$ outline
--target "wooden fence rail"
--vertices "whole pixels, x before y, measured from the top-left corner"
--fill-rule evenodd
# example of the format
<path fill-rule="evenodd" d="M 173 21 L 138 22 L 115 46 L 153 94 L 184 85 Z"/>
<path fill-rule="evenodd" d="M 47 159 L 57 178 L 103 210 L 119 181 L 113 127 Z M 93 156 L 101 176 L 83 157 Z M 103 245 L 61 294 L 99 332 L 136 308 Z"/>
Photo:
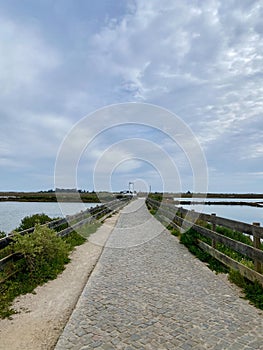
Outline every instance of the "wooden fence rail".
<path fill-rule="evenodd" d="M 105 214 L 108 209 L 108 211 L 113 210 L 119 206 L 123 205 L 121 204 L 127 202 L 128 198 L 125 198 L 120 200 L 118 199 L 114 200 L 105 204 L 99 205 L 93 208 L 90 208 L 86 210 L 73 215 L 69 215 L 64 218 L 54 220 L 42 225 L 48 227 L 52 229 L 54 229 L 64 224 L 71 223 L 75 221 L 77 222 L 80 221 L 88 216 L 92 218 L 97 218 L 102 213 L 103 209 Z M 4 248 L 9 245 L 12 241 L 13 232 L 6 237 L 0 239 L 0 250 Z M 25 235 L 26 234 L 32 233 L 34 231 L 34 227 L 21 231 L 19 231 L 19 234 Z"/>
<path fill-rule="evenodd" d="M 119 200 L 115 200 L 94 208 L 89 209 L 74 215 L 68 216 L 65 218 L 53 221 L 43 225 L 53 229 L 53 228 L 58 227 L 65 223 L 69 223 L 70 226 L 56 233 L 61 237 L 65 237 L 78 228 L 83 226 L 96 220 L 102 221 L 106 219 L 110 215 L 119 210 L 126 205 L 129 200 L 128 196 L 127 198 Z M 19 260 L 24 257 L 18 253 L 14 253 L 0 259 L 0 272 L 4 269 L 7 264 Z M 5 247 L 12 242 L 12 235 L 11 235 L 1 240 L 4 241 L 4 244 L 0 245 L 0 249 Z M 24 231 L 19 232 L 19 234 L 29 234 L 33 232 L 34 228 L 29 229 Z M 0 281 L 0 283 L 7 279 L 6 278 Z M 71 225 L 72 222 L 76 222 Z M 11 275 L 6 277 L 9 278 Z"/>
<path fill-rule="evenodd" d="M 215 258 L 232 269 L 239 271 L 242 275 L 252 281 L 258 281 L 263 287 L 263 275 L 261 275 L 263 263 L 263 252 L 260 248 L 260 240 L 263 236 L 263 228 L 258 226 L 258 224 L 251 225 L 237 221 L 211 215 L 191 211 L 168 204 L 162 203 L 151 199 L 147 199 L 148 206 L 158 210 L 158 215 L 164 217 L 166 222 L 182 230 L 186 231 L 192 228 L 201 235 L 211 240 L 211 246 L 199 240 L 198 245 L 201 249 L 207 252 Z M 226 227 L 242 233 L 253 235 L 254 246 L 248 245 L 228 237 L 215 231 L 217 226 Z M 217 242 L 225 246 L 254 261 L 254 270 L 233 259 L 216 249 Z M 213 224 L 211 229 L 195 224 L 197 219 Z"/>
<path fill-rule="evenodd" d="M 175 210 L 180 215 L 186 216 L 187 214 L 206 222 L 213 223 L 217 226 L 222 226 L 234 230 L 250 235 L 256 234 L 263 239 L 263 227 L 255 227 L 254 225 L 234 220 L 221 217 L 214 214 L 207 214 L 194 211 L 190 210 L 174 205 L 156 201 L 157 200 L 147 199 L 147 201 L 153 205 L 166 209 L 170 209 L 174 212 Z"/>

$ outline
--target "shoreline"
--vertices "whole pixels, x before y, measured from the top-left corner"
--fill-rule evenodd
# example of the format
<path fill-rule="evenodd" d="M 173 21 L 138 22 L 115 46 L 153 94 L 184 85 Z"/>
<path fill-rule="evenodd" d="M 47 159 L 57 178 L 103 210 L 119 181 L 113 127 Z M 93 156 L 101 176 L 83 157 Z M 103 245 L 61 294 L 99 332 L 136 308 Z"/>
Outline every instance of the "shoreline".
<path fill-rule="evenodd" d="M 101 203 L 102 199 L 106 201 L 114 198 L 118 198 L 121 194 L 117 192 L 87 192 L 83 191 L 75 192 L 65 190 L 57 192 L 53 191 L 26 192 L 0 191 L 0 202 L 48 202 L 53 203 L 58 202 L 87 203 Z M 174 198 L 184 200 L 192 199 L 196 201 L 200 199 L 207 202 L 210 199 L 222 199 L 223 204 L 231 204 L 224 202 L 224 199 L 238 199 L 243 200 L 248 199 L 263 200 L 263 194 L 257 193 L 183 193 L 162 193 L 156 192 L 154 193 L 138 193 L 138 196 L 148 197 L 148 195 L 154 198 L 156 196 L 161 196 L 166 199 L 174 200 Z M 210 202 L 205 204 L 211 204 Z M 236 203 L 232 204 L 236 206 Z"/>

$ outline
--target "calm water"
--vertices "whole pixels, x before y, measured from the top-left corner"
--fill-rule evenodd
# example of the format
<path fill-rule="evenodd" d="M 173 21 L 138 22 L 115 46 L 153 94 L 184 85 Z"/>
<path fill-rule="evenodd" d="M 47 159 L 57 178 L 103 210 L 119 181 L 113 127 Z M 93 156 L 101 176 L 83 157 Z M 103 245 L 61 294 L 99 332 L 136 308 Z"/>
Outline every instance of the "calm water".
<path fill-rule="evenodd" d="M 263 226 L 263 208 L 257 207 L 233 205 L 201 205 L 195 204 L 197 205 L 179 205 L 187 209 L 192 210 L 192 209 L 198 212 L 202 212 L 208 214 L 215 213 L 219 216 L 239 221 L 245 222 L 251 224 L 254 222 L 260 222 L 261 226 Z M 263 202 L 263 199 L 256 200 L 244 199 L 239 199 L 236 201 L 247 201 L 261 203 Z M 218 201 L 218 199 L 208 199 L 205 201 Z M 229 199 L 221 199 L 221 201 L 229 201 Z"/>
<path fill-rule="evenodd" d="M 256 199 L 254 198 L 203 198 L 205 199 L 199 198 L 194 198 L 191 200 L 202 202 L 200 201 L 213 202 L 251 202 L 263 204 L 263 198 Z M 192 199 L 190 198 L 175 197 L 174 200 L 189 201 Z"/>
<path fill-rule="evenodd" d="M 21 220 L 26 216 L 38 213 L 44 213 L 51 217 L 61 217 L 65 215 L 71 215 L 84 209 L 96 206 L 99 203 L 63 203 L 63 207 L 62 207 L 64 215 L 62 213 L 58 203 L 50 202 L 0 202 L 0 230 L 7 232 L 10 232 L 18 226 L 19 226 Z M 251 223 L 259 221 L 263 227 L 263 207 L 261 208 L 246 206 L 239 206 L 209 205 L 183 205 L 184 208 L 210 214 L 215 213 L 220 216 L 235 220 Z M 256 202 L 263 202 L 263 199 L 257 199 Z M 212 201 L 216 201 L 219 199 L 208 199 Z M 251 199 L 244 199 L 244 201 L 251 201 Z M 230 199 L 221 199 L 225 201 Z"/>
<path fill-rule="evenodd" d="M 21 220 L 26 216 L 31 215 L 38 213 L 44 213 L 51 217 L 62 217 L 65 215 L 71 215 L 79 212 L 84 209 L 96 206 L 99 203 L 63 203 L 63 215 L 57 202 L 0 202 L 0 230 L 9 233 L 19 225 Z"/>

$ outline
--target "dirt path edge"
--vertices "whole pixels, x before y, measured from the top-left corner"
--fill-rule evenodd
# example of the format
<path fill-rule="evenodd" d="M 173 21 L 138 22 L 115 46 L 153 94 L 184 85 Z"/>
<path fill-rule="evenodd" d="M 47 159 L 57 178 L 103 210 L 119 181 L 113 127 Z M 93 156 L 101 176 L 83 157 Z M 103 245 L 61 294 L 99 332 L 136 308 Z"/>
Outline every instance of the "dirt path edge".
<path fill-rule="evenodd" d="M 76 305 L 78 300 L 89 277 L 97 263 L 103 250 L 105 244 L 117 221 L 119 215 L 117 214 L 112 217 L 108 218 L 100 228 L 90 237 L 88 241 L 74 250 L 71 255 L 71 260 L 63 272 L 58 278 L 45 284 L 35 289 L 35 294 L 27 294 L 19 297 L 14 301 L 13 306 L 19 313 L 13 315 L 11 319 L 0 320 L 0 349 L 3 350 L 49 350 L 54 349 L 56 343 Z"/>

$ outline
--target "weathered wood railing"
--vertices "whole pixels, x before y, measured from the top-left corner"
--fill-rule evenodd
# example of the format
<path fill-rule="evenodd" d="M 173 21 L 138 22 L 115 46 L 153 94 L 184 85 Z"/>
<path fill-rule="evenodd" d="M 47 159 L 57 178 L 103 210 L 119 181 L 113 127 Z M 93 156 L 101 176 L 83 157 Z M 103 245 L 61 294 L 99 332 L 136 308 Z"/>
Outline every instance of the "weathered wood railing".
<path fill-rule="evenodd" d="M 192 228 L 204 237 L 211 239 L 212 243 L 211 246 L 200 240 L 198 242 L 199 247 L 224 264 L 231 268 L 240 272 L 243 276 L 252 281 L 258 281 L 263 287 L 263 277 L 262 273 L 263 259 L 263 251 L 260 249 L 261 245 L 260 239 L 263 239 L 263 227 L 260 227 L 258 223 L 250 224 L 219 217 L 214 214 L 211 215 L 188 210 L 174 205 L 156 201 L 151 199 L 147 199 L 147 205 L 152 208 L 158 209 L 158 214 L 166 223 L 175 227 L 181 231 L 185 231 Z M 228 247 L 244 256 L 254 260 L 254 269 L 252 269 L 231 258 L 215 248 L 217 243 L 220 243 Z M 215 231 L 217 226 L 225 227 L 245 234 L 252 235 L 254 246 L 251 246 L 235 240 Z M 212 229 L 201 226 L 195 222 L 198 220 L 212 224 Z"/>
<path fill-rule="evenodd" d="M 43 225 L 53 229 L 57 228 L 65 224 L 69 225 L 66 229 L 58 230 L 57 235 L 61 237 L 64 237 L 68 235 L 72 232 L 81 227 L 96 220 L 102 221 L 115 212 L 119 210 L 126 205 L 130 198 L 126 197 L 128 198 L 114 200 L 105 204 L 91 208 L 81 212 L 74 215 L 71 215 L 61 219 L 55 220 Z M 11 254 L 5 257 L 0 260 L 0 271 L 4 269 L 4 268 L 8 263 L 13 262 L 20 260 L 23 256 L 21 254 L 15 253 L 16 254 Z M 4 238 L 0 239 L 0 250 L 11 244 L 12 240 L 13 234 L 11 234 Z M 20 232 L 19 233 L 24 235 L 32 233 L 34 231 L 34 227 Z"/>

